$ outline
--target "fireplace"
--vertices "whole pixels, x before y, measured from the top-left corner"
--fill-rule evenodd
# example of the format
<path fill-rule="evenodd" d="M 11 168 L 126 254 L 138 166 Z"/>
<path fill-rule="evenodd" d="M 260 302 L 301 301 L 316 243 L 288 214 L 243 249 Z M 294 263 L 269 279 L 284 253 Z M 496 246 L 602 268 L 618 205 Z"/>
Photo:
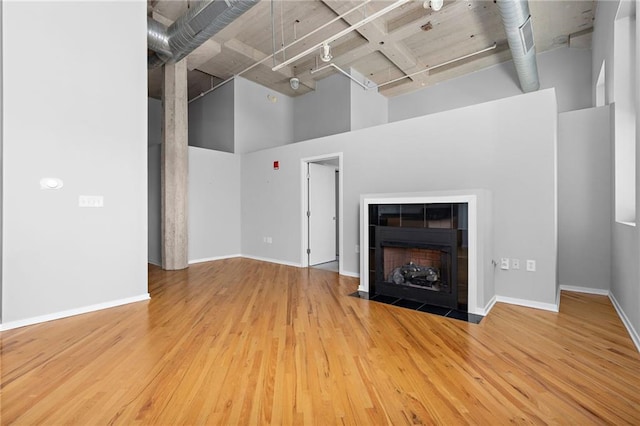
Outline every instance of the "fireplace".
<path fill-rule="evenodd" d="M 495 290 L 493 280 L 493 269 L 491 262 L 493 258 L 492 217 L 492 193 L 482 189 L 464 189 L 462 190 L 443 190 L 423 192 L 360 194 L 360 281 L 358 292 L 361 298 L 387 300 L 393 303 L 392 297 L 384 296 L 377 298 L 376 281 L 377 252 L 376 247 L 376 229 L 380 226 L 388 226 L 406 228 L 452 229 L 458 231 L 457 254 L 457 270 L 458 310 L 484 316 L 495 300 Z M 397 299 L 400 305 L 403 299 Z"/>
<path fill-rule="evenodd" d="M 369 243 L 370 291 L 371 295 L 383 295 L 453 309 L 466 309 L 468 288 L 467 255 L 467 203 L 429 204 L 370 205 L 369 224 Z"/>
<path fill-rule="evenodd" d="M 457 252 L 457 230 L 445 229 L 401 228 L 378 226 L 376 230 L 376 272 L 375 287 L 376 293 L 456 309 L 458 305 Z"/>

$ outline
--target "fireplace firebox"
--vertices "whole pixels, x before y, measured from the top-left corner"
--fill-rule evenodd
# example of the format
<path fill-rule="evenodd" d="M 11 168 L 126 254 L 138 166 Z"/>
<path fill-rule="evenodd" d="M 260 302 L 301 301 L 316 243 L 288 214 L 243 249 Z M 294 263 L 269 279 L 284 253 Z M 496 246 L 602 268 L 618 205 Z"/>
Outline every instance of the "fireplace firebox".
<path fill-rule="evenodd" d="M 403 228 L 379 226 L 376 229 L 376 276 L 375 285 L 376 293 L 456 309 L 458 304 L 457 291 L 457 231 L 448 229 Z"/>
<path fill-rule="evenodd" d="M 447 203 L 445 204 L 420 204 L 370 205 L 369 241 L 370 291 L 373 295 L 382 295 L 454 309 L 466 309 L 468 277 L 467 260 L 467 205 L 463 203 Z"/>

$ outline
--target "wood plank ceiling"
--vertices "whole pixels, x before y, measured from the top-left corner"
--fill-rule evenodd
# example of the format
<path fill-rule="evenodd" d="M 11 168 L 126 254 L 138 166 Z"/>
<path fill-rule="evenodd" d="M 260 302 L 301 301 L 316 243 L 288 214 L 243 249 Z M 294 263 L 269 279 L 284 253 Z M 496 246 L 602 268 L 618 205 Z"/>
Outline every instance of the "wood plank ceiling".
<path fill-rule="evenodd" d="M 421 1 L 411 1 L 331 43 L 332 63 L 349 73 L 351 68 L 364 76 L 364 84 L 371 87 L 381 85 L 379 92 L 388 97 L 404 94 L 506 61 L 511 58 L 498 9 L 493 0 L 445 0 L 443 8 L 436 12 Z M 327 64 L 320 60 L 320 48 L 274 72 L 272 68 L 393 3 L 393 1 L 343 0 L 261 0 L 258 4 L 224 29 L 188 57 L 189 79 L 189 99 L 193 98 L 226 80 L 238 75 L 290 96 L 297 96 L 315 89 L 315 82 L 338 71 L 332 67 L 317 71 Z M 566 45 L 579 48 L 590 48 L 596 0 L 529 0 L 536 46 L 538 53 Z M 148 15 L 168 26 L 195 3 L 191 0 L 148 0 Z M 149 96 L 160 98 L 161 69 L 149 70 Z M 387 84 L 393 80 L 428 69 L 489 47 L 496 43 L 495 49 Z M 311 35 L 306 35 L 357 6 L 361 7 Z M 294 76 L 300 79 L 300 87 L 293 91 L 289 82 Z M 263 62 L 249 70 L 244 70 L 262 60 Z M 268 57 L 283 49 L 272 58 Z"/>

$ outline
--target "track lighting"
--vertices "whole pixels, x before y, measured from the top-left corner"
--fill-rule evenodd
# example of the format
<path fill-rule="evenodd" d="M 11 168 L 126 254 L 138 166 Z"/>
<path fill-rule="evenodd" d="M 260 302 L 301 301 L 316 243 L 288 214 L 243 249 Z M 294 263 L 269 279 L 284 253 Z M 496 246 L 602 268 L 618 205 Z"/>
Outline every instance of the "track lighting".
<path fill-rule="evenodd" d="M 423 7 L 426 9 L 430 7 L 431 7 L 431 9 L 435 11 L 439 11 L 442 7 L 444 2 L 443 0 L 427 0 L 423 2 Z"/>
<path fill-rule="evenodd" d="M 333 57 L 331 53 L 331 48 L 329 44 L 328 43 L 324 43 L 321 48 L 321 52 L 320 57 L 323 62 L 327 62 L 331 61 Z"/>

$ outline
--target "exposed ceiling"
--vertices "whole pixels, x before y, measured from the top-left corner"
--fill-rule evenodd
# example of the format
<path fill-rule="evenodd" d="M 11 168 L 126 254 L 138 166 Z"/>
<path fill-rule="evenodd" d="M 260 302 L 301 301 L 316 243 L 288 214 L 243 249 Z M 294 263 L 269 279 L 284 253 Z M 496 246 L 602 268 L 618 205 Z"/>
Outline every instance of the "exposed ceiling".
<path fill-rule="evenodd" d="M 412 1 L 330 43 L 334 64 L 346 72 L 353 68 L 368 79 L 364 84 L 373 87 L 380 84 L 379 92 L 388 97 L 407 93 L 506 61 L 511 58 L 498 8 L 493 0 L 446 0 L 441 10 L 435 11 L 421 1 Z M 390 5 L 394 1 L 342 0 L 261 0 L 259 3 L 187 57 L 189 94 L 190 100 L 231 77 L 238 75 L 290 96 L 301 95 L 314 89 L 316 81 L 338 71 L 320 60 L 320 48 L 276 71 L 273 67 L 321 42 L 370 15 Z M 590 47 L 596 0 L 529 0 L 536 47 L 538 53 L 568 44 L 572 47 Z M 148 15 L 168 26 L 194 4 L 194 0 L 148 0 Z M 161 69 L 149 70 L 149 96 L 160 98 Z M 360 7 L 311 35 L 306 35 L 356 7 Z M 448 62 L 493 46 L 495 42 L 496 48 L 461 60 Z M 300 87 L 294 91 L 289 84 L 292 77 L 300 79 Z M 388 84 L 384 84 L 410 74 L 416 75 Z M 269 56 L 285 48 L 273 58 Z M 263 62 L 246 71 L 250 67 L 262 60 Z"/>

